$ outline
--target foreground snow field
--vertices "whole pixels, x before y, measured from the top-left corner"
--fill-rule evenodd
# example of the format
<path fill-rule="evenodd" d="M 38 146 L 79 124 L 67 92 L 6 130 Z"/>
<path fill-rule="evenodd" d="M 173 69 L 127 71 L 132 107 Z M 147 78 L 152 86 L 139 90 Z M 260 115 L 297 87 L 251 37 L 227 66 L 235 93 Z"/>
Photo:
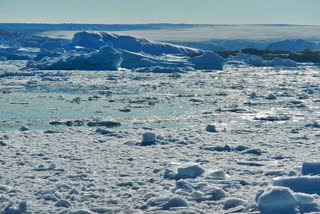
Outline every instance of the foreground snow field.
<path fill-rule="evenodd" d="M 10 61 L 1 63 L 1 68 L 7 72 L 0 74 L 0 213 L 212 213 L 299 213 L 320 212 L 319 181 L 320 117 L 320 69 L 316 66 L 300 66 L 293 68 L 252 67 L 236 63 L 227 65 L 223 72 L 207 73 L 194 71 L 180 74 L 137 73 L 124 70 L 116 72 L 58 71 L 36 71 L 32 73 L 19 70 L 25 62 Z"/>

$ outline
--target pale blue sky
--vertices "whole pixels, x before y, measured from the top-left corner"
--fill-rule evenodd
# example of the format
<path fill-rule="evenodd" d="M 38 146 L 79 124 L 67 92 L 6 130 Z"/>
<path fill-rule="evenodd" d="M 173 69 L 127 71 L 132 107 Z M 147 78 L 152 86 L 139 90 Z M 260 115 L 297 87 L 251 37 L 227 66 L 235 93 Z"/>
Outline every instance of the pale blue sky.
<path fill-rule="evenodd" d="M 0 0 L 0 22 L 25 22 L 48 23 L 154 23 L 197 23 L 220 24 L 299 24 L 320 25 L 320 0 Z"/>

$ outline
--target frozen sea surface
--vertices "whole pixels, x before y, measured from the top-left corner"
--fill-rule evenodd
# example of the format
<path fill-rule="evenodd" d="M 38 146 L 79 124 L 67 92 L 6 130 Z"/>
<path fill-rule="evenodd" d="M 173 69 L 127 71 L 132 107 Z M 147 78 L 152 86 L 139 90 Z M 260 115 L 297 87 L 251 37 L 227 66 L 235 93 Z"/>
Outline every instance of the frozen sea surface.
<path fill-rule="evenodd" d="M 294 179 L 301 177 L 301 167 L 304 162 L 319 162 L 320 110 L 320 69 L 316 66 L 301 66 L 289 69 L 265 67 L 260 68 L 244 66 L 228 65 L 223 72 L 206 73 L 202 72 L 191 72 L 183 74 L 146 74 L 127 71 L 111 72 L 61 71 L 36 71 L 33 75 L 5 76 L 0 78 L 0 212 L 37 213 L 243 213 L 257 213 L 264 210 L 281 209 L 274 201 L 282 193 L 288 200 L 282 197 L 284 205 L 302 210 L 319 212 L 319 194 L 299 193 L 273 186 L 275 178 Z M 100 121 L 121 123 L 115 127 L 99 125 Z M 22 64 L 3 64 L 13 72 Z M 151 132 L 146 138 L 150 146 L 142 146 L 143 134 Z M 206 131 L 207 125 L 215 125 L 216 132 Z M 97 123 L 97 128 L 89 125 Z M 268 200 L 276 204 L 271 206 Z"/>

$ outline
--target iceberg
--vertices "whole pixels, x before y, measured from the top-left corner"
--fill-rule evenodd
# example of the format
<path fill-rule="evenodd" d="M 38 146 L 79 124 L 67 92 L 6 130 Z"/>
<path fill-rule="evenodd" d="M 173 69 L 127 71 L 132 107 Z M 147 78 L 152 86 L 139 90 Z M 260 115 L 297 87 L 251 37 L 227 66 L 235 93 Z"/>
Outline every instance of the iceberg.
<path fill-rule="evenodd" d="M 230 61 L 238 61 L 246 63 L 248 65 L 262 67 L 267 65 L 266 61 L 262 58 L 263 57 L 253 55 L 245 54 L 241 52 L 237 54 L 238 55 L 228 57 L 227 60 Z"/>
<path fill-rule="evenodd" d="M 272 60 L 268 62 L 268 65 L 274 67 L 297 67 L 298 65 L 295 61 L 288 59 L 282 59 L 277 57 Z"/>
<path fill-rule="evenodd" d="M 108 45 L 111 43 L 115 49 L 123 49 L 128 51 L 137 53 L 142 52 L 147 54 L 156 55 L 171 54 L 192 56 L 196 56 L 200 55 L 204 52 L 198 49 L 181 46 L 162 42 L 158 42 L 146 39 L 129 36 L 119 35 L 110 33 L 102 32 L 79 32 L 74 35 L 72 42 L 74 46 L 81 46 L 87 48 L 99 49 L 100 47 Z"/>
<path fill-rule="evenodd" d="M 298 65 L 299 64 L 294 61 L 289 59 L 284 59 L 277 57 L 269 61 L 264 59 L 260 56 L 253 55 L 247 54 L 241 52 L 237 54 L 238 55 L 228 57 L 227 60 L 230 62 L 242 62 L 248 65 L 252 66 L 263 67 L 267 66 L 274 67 L 297 67 Z"/>
<path fill-rule="evenodd" d="M 191 62 L 193 67 L 196 69 L 201 70 L 223 70 L 223 66 L 226 61 L 226 59 L 222 57 L 211 51 L 207 51 L 209 52 L 206 52 L 202 55 L 194 57 L 188 60 Z"/>
<path fill-rule="evenodd" d="M 55 57 L 53 58 L 49 57 L 45 57 L 38 61 L 33 60 L 28 62 L 27 67 L 35 68 L 41 70 L 118 70 L 122 61 L 121 53 L 115 49 L 109 46 L 105 46 L 100 48 L 100 49 L 90 53 L 80 52 L 69 52 L 59 57 Z"/>

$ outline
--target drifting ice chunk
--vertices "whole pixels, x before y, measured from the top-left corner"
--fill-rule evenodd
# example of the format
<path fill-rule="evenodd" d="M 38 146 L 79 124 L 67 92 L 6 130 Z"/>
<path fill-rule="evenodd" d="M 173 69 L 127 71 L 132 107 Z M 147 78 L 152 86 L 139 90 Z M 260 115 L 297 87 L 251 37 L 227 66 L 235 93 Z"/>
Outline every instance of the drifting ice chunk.
<path fill-rule="evenodd" d="M 150 132 L 147 132 L 143 134 L 143 138 L 141 144 L 141 146 L 148 146 L 156 144 L 156 135 L 154 133 Z"/>
<path fill-rule="evenodd" d="M 219 188 L 214 187 L 209 189 L 208 189 L 204 191 L 205 196 L 205 200 L 212 200 L 217 201 L 222 199 L 226 197 L 226 192 L 223 190 Z"/>
<path fill-rule="evenodd" d="M 203 70 L 223 70 L 223 66 L 226 61 L 227 60 L 213 52 L 207 52 L 203 54 L 203 55 L 191 58 L 189 61 L 194 65 L 192 66 L 196 69 Z"/>
<path fill-rule="evenodd" d="M 277 186 L 281 186 L 289 188 L 295 192 L 298 192 L 310 194 L 320 194 L 320 177 L 318 176 L 305 176 L 301 177 L 297 177 L 291 178 L 293 177 L 283 178 L 279 178 L 275 180 L 274 181 L 274 185 Z"/>
<path fill-rule="evenodd" d="M 211 179 L 218 180 L 226 180 L 227 176 L 224 171 L 220 170 L 216 170 L 218 171 L 214 171 L 210 173 L 208 177 Z"/>
<path fill-rule="evenodd" d="M 225 200 L 224 204 L 223 209 L 226 210 L 239 206 L 244 205 L 246 205 L 246 202 L 244 200 L 235 198 L 229 198 Z"/>
<path fill-rule="evenodd" d="M 121 53 L 111 47 L 105 46 L 100 49 L 99 51 L 95 51 L 89 54 L 85 53 L 70 53 L 67 55 L 51 59 L 49 58 L 45 58 L 38 62 L 33 61 L 29 61 L 27 66 L 29 67 L 36 68 L 40 70 L 117 70 L 119 67 L 122 61 Z"/>
<path fill-rule="evenodd" d="M 206 131 L 209 132 L 217 132 L 216 127 L 215 125 L 207 125 L 206 127 Z"/>
<path fill-rule="evenodd" d="M 320 211 L 320 207 L 318 203 L 314 200 L 316 199 L 311 195 L 306 194 L 302 193 L 296 193 L 294 195 L 297 201 L 297 205 L 299 206 L 301 214 L 302 213 L 313 212 Z"/>
<path fill-rule="evenodd" d="M 177 198 L 173 198 L 169 200 L 165 203 L 162 205 L 162 209 L 165 210 L 170 210 L 171 208 L 180 207 L 187 207 L 188 205 L 187 201 L 181 198 L 175 197 Z"/>
<path fill-rule="evenodd" d="M 76 46 L 82 46 L 82 47 L 98 49 L 103 46 L 107 45 L 108 43 L 112 43 L 114 48 L 127 50 L 133 52 L 142 52 L 148 54 L 154 55 L 171 54 L 178 54 L 183 55 L 194 56 L 201 55 L 202 51 L 192 48 L 170 44 L 169 43 L 157 42 L 145 39 L 132 37 L 133 36 L 126 36 L 108 33 L 102 32 L 98 33 L 88 32 L 80 32 L 76 33 L 73 39 L 73 44 Z"/>
<path fill-rule="evenodd" d="M 195 178 L 200 176 L 206 171 L 199 166 L 200 165 L 194 164 L 196 165 L 192 165 L 185 167 L 178 168 L 178 178 L 186 179 L 191 178 Z"/>
<path fill-rule="evenodd" d="M 262 214 L 273 214 L 277 213 L 286 214 L 295 214 L 296 200 L 294 196 L 291 191 L 287 188 L 281 187 L 272 187 L 272 188 L 266 191 L 259 197 L 258 201 L 258 205 L 259 209 Z"/>

